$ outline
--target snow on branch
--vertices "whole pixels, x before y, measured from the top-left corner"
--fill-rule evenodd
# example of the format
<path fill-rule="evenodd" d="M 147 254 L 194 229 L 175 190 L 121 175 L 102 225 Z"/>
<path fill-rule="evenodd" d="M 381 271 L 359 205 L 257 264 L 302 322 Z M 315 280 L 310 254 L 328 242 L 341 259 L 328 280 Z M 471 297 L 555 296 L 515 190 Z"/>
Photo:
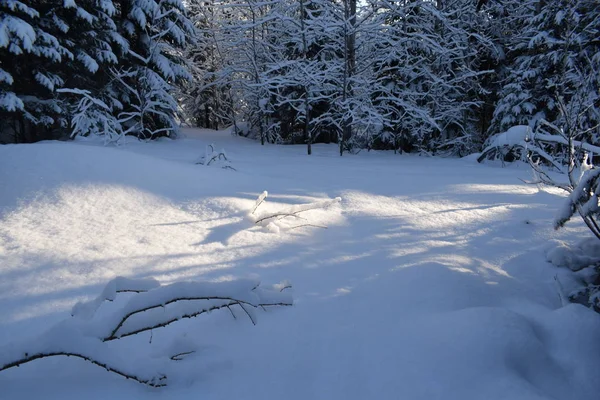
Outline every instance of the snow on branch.
<path fill-rule="evenodd" d="M 277 221 L 287 218 L 293 218 L 302 220 L 306 220 L 298 214 L 308 211 L 319 209 L 327 209 L 331 206 L 341 202 L 341 197 L 319 201 L 311 203 L 294 205 L 278 211 L 270 212 L 257 213 L 258 208 L 264 203 L 268 195 L 268 191 L 265 191 L 260 194 L 248 216 L 255 224 L 265 226 L 276 231 L 279 231 L 279 226 L 277 225 Z M 327 229 L 326 226 L 309 223 L 305 223 L 289 228 L 290 229 L 294 229 L 302 227 L 314 227 Z"/>
<path fill-rule="evenodd" d="M 164 362 L 181 360 L 185 356 L 195 352 L 194 348 L 187 348 L 174 354 L 168 354 L 165 360 L 144 354 L 139 357 L 130 357 L 108 346 L 107 342 L 165 327 L 184 318 L 192 318 L 211 311 L 226 308 L 236 317 L 231 308 L 237 306 L 246 314 L 254 325 L 257 321 L 255 309 L 273 306 L 293 306 L 293 298 L 287 289 L 292 286 L 285 282 L 265 288 L 254 280 L 240 280 L 216 283 L 208 282 L 180 282 L 164 285 L 153 279 L 137 280 L 119 277 L 109 282 L 98 297 L 91 301 L 77 303 L 72 309 L 72 317 L 59 323 L 39 337 L 0 347 L 0 372 L 40 359 L 61 356 L 78 358 L 134 381 L 154 387 L 167 386 Z M 123 306 L 108 313 L 104 312 L 99 316 L 97 311 L 105 301 L 112 302 L 122 293 L 128 293 L 129 299 Z"/>
<path fill-rule="evenodd" d="M 113 301 L 116 297 L 118 293 L 132 292 L 139 293 L 153 289 L 161 285 L 159 282 L 153 279 L 146 279 L 134 280 L 123 277 L 116 277 L 116 278 L 108 282 L 101 294 L 95 299 L 88 302 L 80 302 L 76 303 L 72 310 L 71 315 L 87 319 L 92 318 L 97 310 L 104 301 Z"/>

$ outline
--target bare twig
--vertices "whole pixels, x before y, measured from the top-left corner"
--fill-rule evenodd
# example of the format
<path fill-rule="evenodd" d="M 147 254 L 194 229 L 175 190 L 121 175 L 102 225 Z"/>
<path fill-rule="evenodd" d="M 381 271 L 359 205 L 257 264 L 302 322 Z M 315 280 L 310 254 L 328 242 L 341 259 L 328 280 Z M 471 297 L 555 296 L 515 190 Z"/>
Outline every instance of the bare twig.
<path fill-rule="evenodd" d="M 183 318 L 191 318 L 209 311 L 220 309 L 232 305 L 244 303 L 252 306 L 252 304 L 229 297 L 221 297 L 217 296 L 213 297 L 209 296 L 201 296 L 197 297 L 182 297 L 174 298 L 162 304 L 156 304 L 129 312 L 123 317 L 112 331 L 110 335 L 102 339 L 102 341 L 109 341 L 146 331 L 152 329 L 166 326 Z M 117 335 L 118 331 L 131 316 L 150 310 L 163 307 L 170 304 L 181 301 L 198 301 L 200 300 L 221 300 L 228 301 L 227 303 L 200 310 L 196 312 L 183 315 L 164 322 L 142 328 L 135 331 Z M 254 324 L 255 321 L 251 318 Z"/>
<path fill-rule="evenodd" d="M 328 207 L 333 204 L 341 201 L 341 198 L 337 197 L 337 198 L 318 202 L 298 205 L 293 206 L 281 211 L 272 213 L 268 213 L 258 218 L 255 222 L 255 224 L 259 224 L 267 220 L 275 218 L 288 217 L 293 217 L 303 219 L 297 215 L 306 211 L 317 209 L 323 209 Z"/>
<path fill-rule="evenodd" d="M 274 213 L 258 219 L 255 222 L 255 224 L 260 224 L 260 223 L 269 219 L 276 218 L 287 217 L 291 217 L 302 218 L 295 215 L 298 213 Z"/>
<path fill-rule="evenodd" d="M 292 285 L 291 284 L 287 284 L 285 285 L 278 291 L 282 292 L 287 289 L 293 288 L 292 287 Z"/>
<path fill-rule="evenodd" d="M 240 307 L 248 316 L 251 321 L 252 321 L 253 325 L 256 325 L 256 321 L 255 320 L 249 311 L 245 308 L 243 303 L 239 302 L 241 303 L 237 303 Z"/>
<path fill-rule="evenodd" d="M 170 359 L 174 361 L 180 361 L 184 359 L 187 356 L 195 353 L 196 352 L 192 350 L 192 351 L 181 352 L 171 356 Z"/>
<path fill-rule="evenodd" d="M 262 203 L 264 202 L 268 195 L 268 193 L 267 191 L 263 191 L 258 197 L 252 210 L 250 213 L 251 215 L 255 213 L 255 212 Z"/>
<path fill-rule="evenodd" d="M 296 229 L 304 227 L 311 227 L 324 229 L 328 229 L 328 227 L 327 226 L 312 224 L 301 224 L 303 225 L 299 225 L 289 228 L 289 230 L 291 230 Z"/>
<path fill-rule="evenodd" d="M 102 362 L 96 360 L 88 356 L 73 352 L 50 352 L 46 353 L 40 352 L 42 353 L 29 354 L 25 353 L 25 357 L 10 363 L 0 366 L 0 372 L 11 368 L 16 367 L 39 359 L 59 356 L 74 357 L 79 358 L 105 369 L 106 371 L 114 373 L 124 377 L 127 379 L 131 379 L 139 383 L 154 387 L 161 387 L 166 386 L 166 376 L 162 375 L 154 379 L 145 379 L 135 375 L 128 373 Z"/>
<path fill-rule="evenodd" d="M 230 312 L 233 318 L 236 319 L 237 319 L 236 315 L 234 313 L 230 307 L 231 306 L 227 306 L 227 308 Z"/>

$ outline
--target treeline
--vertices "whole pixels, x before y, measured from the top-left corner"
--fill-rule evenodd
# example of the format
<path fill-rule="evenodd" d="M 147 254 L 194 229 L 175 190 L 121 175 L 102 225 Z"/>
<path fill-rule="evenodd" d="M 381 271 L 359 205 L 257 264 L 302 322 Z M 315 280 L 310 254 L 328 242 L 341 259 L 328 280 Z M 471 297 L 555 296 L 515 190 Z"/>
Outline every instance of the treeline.
<path fill-rule="evenodd" d="M 174 95 L 176 86 L 191 78 L 181 53 L 187 41 L 195 34 L 181 0 L 28 0 L 24 1 L 0 0 L 0 138 L 6 142 L 30 142 L 67 136 L 97 134 L 105 135 L 107 141 L 117 141 L 125 135 L 131 134 L 143 138 L 171 135 L 177 130 L 177 100 Z"/>
<path fill-rule="evenodd" d="M 175 134 L 179 123 L 211 128 L 233 127 L 237 133 L 257 138 L 262 142 L 307 144 L 319 142 L 337 142 L 342 152 L 360 148 L 381 148 L 434 154 L 463 155 L 479 150 L 488 136 L 518 124 L 537 126 L 541 120 L 561 127 L 572 123 L 574 114 L 580 139 L 597 144 L 600 101 L 600 3 L 596 0 L 437 0 L 371 0 L 359 3 L 355 0 L 59 0 L 41 1 L 3 1 L 0 10 L 0 141 L 31 141 L 63 135 L 102 133 L 112 142 L 130 133 L 144 139 Z"/>

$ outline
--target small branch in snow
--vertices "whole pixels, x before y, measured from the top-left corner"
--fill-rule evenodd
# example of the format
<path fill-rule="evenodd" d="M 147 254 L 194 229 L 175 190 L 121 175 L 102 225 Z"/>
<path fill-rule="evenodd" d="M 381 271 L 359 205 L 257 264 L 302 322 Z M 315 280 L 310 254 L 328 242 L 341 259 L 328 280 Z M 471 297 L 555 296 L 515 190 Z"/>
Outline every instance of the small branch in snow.
<path fill-rule="evenodd" d="M 238 304 L 243 308 L 242 303 L 250 304 L 241 300 L 237 300 L 231 297 L 216 297 L 177 297 L 160 304 L 155 304 L 132 311 L 123 316 L 117 325 L 112 331 L 110 335 L 102 339 L 102 341 L 110 341 L 124 337 L 129 336 L 157 328 L 164 327 L 182 319 L 187 318 L 192 318 L 207 312 Z M 202 300 L 223 300 L 227 302 L 224 304 L 216 305 L 205 308 L 189 313 L 184 313 L 181 315 L 172 319 L 149 326 L 145 326 L 134 331 L 118 334 L 119 331 L 128 320 L 135 315 L 141 313 L 166 306 L 177 302 L 192 301 L 200 301 Z M 255 324 L 254 318 L 250 317 L 253 323 Z"/>
<path fill-rule="evenodd" d="M 123 338 L 129 336 L 155 329 L 165 327 L 175 322 L 182 320 L 182 319 L 193 318 L 206 313 L 224 308 L 228 308 L 233 305 L 238 305 L 248 313 L 244 308 L 241 301 L 236 301 L 232 299 L 231 301 L 225 304 L 213 306 L 189 313 L 186 313 L 163 322 L 157 323 L 151 326 L 147 326 L 128 332 L 117 335 L 118 330 L 120 329 L 127 319 L 133 315 L 153 309 L 163 307 L 163 305 L 158 305 L 134 312 L 123 318 L 115 330 L 108 337 L 101 339 L 105 342 Z M 176 299 L 167 303 L 169 304 L 180 301 L 207 300 L 211 300 L 211 298 L 183 298 L 179 299 Z M 256 325 L 254 318 L 249 315 L 250 318 L 254 325 Z"/>
<path fill-rule="evenodd" d="M 218 283 L 200 282 L 178 282 L 168 285 L 160 285 L 156 280 L 132 280 L 124 278 L 116 278 L 108 283 L 100 296 L 90 302 L 77 304 L 73 309 L 73 317 L 58 324 L 43 336 L 18 344 L 11 344 L 5 348 L 0 348 L 0 372 L 12 368 L 43 358 L 59 356 L 76 357 L 101 367 L 108 371 L 153 387 L 166 386 L 166 375 L 157 372 L 151 373 L 149 379 L 118 365 L 119 357 L 115 354 L 113 359 L 106 342 L 134 335 L 170 325 L 185 318 L 191 318 L 218 309 L 227 308 L 235 319 L 237 319 L 230 306 L 238 305 L 256 326 L 256 317 L 251 311 L 256 308 L 264 308 L 270 306 L 289 306 L 293 304 L 292 296 L 277 290 L 277 286 L 267 289 L 259 287 L 259 282 L 244 280 Z M 134 293 L 126 305 L 110 314 L 102 313 L 103 317 L 98 317 L 96 313 L 101 303 L 114 300 L 117 294 L 124 292 Z M 193 349 L 170 356 L 171 360 L 178 361 L 193 353 Z M 142 353 L 142 368 L 154 361 Z M 155 313 L 152 311 L 163 308 L 164 312 Z"/>
<path fill-rule="evenodd" d="M 255 213 L 260 205 L 263 203 L 267 196 L 268 192 L 264 191 L 257 199 L 253 208 L 249 213 L 250 218 L 254 221 L 255 224 L 259 225 L 269 220 L 274 219 L 280 220 L 291 217 L 304 220 L 306 219 L 298 215 L 303 212 L 318 209 L 326 209 L 333 205 L 341 202 L 341 197 L 306 204 L 294 205 L 283 210 L 275 212 L 260 214 L 256 216 Z M 328 228 L 326 226 L 308 223 L 288 228 L 290 229 L 294 229 L 302 227 L 312 227 L 326 229 Z"/>
<path fill-rule="evenodd" d="M 282 292 L 287 289 L 291 289 L 292 287 L 292 285 L 290 284 L 286 284 L 278 291 Z"/>
<path fill-rule="evenodd" d="M 240 303 L 237 303 L 240 307 L 248 316 L 251 321 L 252 321 L 253 325 L 256 325 L 256 321 L 251 314 L 244 306 L 245 305 L 240 302 Z M 259 306 L 261 306 L 262 307 L 264 305 L 259 304 Z"/>
<path fill-rule="evenodd" d="M 79 358 L 105 369 L 105 370 L 146 385 L 153 387 L 161 387 L 166 386 L 166 376 L 162 375 L 151 379 L 145 379 L 135 375 L 124 372 L 117 368 L 96 360 L 95 359 L 85 355 L 72 352 L 49 352 L 47 353 L 40 353 L 30 354 L 26 353 L 25 357 L 4 365 L 0 366 L 0 372 L 40 359 L 58 356 L 74 357 Z"/>
<path fill-rule="evenodd" d="M 289 228 L 289 230 L 296 229 L 304 227 L 311 227 L 324 229 L 328 229 L 328 227 L 327 226 L 312 224 L 301 224 L 303 225 L 299 225 Z"/>
<path fill-rule="evenodd" d="M 264 202 L 268 195 L 268 193 L 267 191 L 263 191 L 259 196 L 256 201 L 254 206 L 250 214 L 253 215 L 259 206 Z"/>
<path fill-rule="evenodd" d="M 233 318 L 236 319 L 237 319 L 237 318 L 234 313 L 231 309 L 230 306 L 227 306 L 227 308 L 230 312 Z"/>
<path fill-rule="evenodd" d="M 171 360 L 176 361 L 180 361 L 184 359 L 187 356 L 195 353 L 196 352 L 192 350 L 192 351 L 181 352 L 173 355 L 170 358 Z"/>
<path fill-rule="evenodd" d="M 569 305 L 570 303 L 567 297 L 564 293 L 564 289 L 557 275 L 554 276 L 555 286 L 561 302 L 562 307 Z"/>

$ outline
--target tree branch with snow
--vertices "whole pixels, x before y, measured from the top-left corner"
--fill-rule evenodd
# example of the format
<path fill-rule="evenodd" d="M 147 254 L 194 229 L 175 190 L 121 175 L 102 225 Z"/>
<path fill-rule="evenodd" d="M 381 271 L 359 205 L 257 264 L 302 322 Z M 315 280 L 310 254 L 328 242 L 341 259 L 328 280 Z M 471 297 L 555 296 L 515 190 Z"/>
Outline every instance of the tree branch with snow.
<path fill-rule="evenodd" d="M 39 337 L 7 345 L 0 349 L 0 372 L 41 359 L 60 356 L 79 358 L 113 373 L 152 387 L 167 386 L 164 361 L 144 354 L 135 362 L 111 347 L 107 346 L 108 342 L 165 327 L 186 318 L 193 318 L 212 311 L 227 308 L 236 319 L 231 307 L 238 306 L 249 318 L 253 324 L 257 323 L 256 309 L 272 306 L 293 306 L 293 298 L 287 289 L 291 287 L 286 281 L 268 288 L 261 287 L 259 282 L 248 280 L 215 283 L 209 282 L 180 282 L 164 285 L 153 279 L 136 280 L 119 277 L 109 282 L 98 297 L 87 302 L 79 302 L 73 308 L 70 318 L 59 323 Z M 96 313 L 104 303 L 116 300 L 117 296 L 127 292 L 131 298 L 121 307 L 101 316 Z M 166 361 L 177 361 L 196 351 L 193 347 L 167 356 Z"/>
<path fill-rule="evenodd" d="M 292 218 L 304 220 L 299 214 L 307 211 L 321 209 L 327 209 L 333 205 L 341 203 L 341 197 L 319 201 L 311 203 L 294 205 L 275 212 L 269 212 L 257 213 L 258 208 L 264 203 L 268 195 L 268 191 L 265 191 L 260 194 L 248 216 L 255 224 L 265 226 L 276 231 L 280 230 L 277 221 L 287 218 Z M 327 229 L 327 226 L 309 223 L 298 225 L 288 229 L 294 229 L 302 227 L 314 227 Z"/>

